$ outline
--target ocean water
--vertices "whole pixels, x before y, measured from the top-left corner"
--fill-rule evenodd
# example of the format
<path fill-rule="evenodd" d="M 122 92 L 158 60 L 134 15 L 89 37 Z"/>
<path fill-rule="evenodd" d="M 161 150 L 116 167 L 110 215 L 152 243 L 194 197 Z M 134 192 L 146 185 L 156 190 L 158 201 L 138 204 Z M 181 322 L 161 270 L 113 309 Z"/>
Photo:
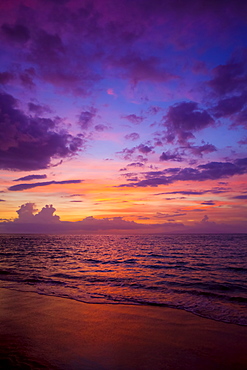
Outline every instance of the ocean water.
<path fill-rule="evenodd" d="M 247 234 L 222 234 L 218 235 L 134 235 L 128 236 L 110 235 L 106 236 L 90 235 L 83 236 L 45 235 L 0 235 L 0 287 L 25 291 L 32 291 L 42 294 L 68 298 L 90 303 L 96 303 L 157 305 L 182 309 L 204 317 L 229 323 L 247 325 L 247 281 L 246 277 L 247 267 Z"/>

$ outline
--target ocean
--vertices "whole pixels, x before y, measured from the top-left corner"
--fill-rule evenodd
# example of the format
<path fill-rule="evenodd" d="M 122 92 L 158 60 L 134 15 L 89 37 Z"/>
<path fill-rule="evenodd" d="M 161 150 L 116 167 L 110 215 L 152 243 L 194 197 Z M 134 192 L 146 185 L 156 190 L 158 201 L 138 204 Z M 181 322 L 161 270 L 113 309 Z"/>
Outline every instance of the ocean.
<path fill-rule="evenodd" d="M 89 303 L 112 304 L 157 305 L 185 310 L 200 316 L 228 323 L 247 325 L 247 281 L 246 277 L 247 267 L 247 234 L 183 235 L 155 235 L 10 235 L 0 235 L 0 287 L 22 291 L 31 291 L 40 294 L 67 298 Z"/>

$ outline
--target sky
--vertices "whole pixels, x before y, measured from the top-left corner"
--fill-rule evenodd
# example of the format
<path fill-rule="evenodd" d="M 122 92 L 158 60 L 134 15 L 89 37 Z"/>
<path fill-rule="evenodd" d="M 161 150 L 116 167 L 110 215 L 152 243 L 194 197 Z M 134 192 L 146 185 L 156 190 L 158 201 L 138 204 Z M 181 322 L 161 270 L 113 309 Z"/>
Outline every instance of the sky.
<path fill-rule="evenodd" d="M 163 0 L 11 0 L 0 4 L 0 232 L 133 232 L 246 232 L 247 228 L 247 152 L 247 3 L 241 0 L 199 1 Z"/>

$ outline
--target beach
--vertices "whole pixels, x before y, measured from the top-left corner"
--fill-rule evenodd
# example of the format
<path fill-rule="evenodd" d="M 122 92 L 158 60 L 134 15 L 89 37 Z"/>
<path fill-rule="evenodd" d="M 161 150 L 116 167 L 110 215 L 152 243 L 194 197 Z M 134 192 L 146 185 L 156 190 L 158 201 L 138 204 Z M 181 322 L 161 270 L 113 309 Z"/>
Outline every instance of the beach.
<path fill-rule="evenodd" d="M 2 288 L 0 292 L 1 358 L 1 369 L 104 369 L 239 369 L 247 369 L 247 355 L 246 350 L 247 328 L 243 326 L 228 324 L 200 317 L 182 310 L 153 306 L 106 304 L 88 304 L 69 299 L 48 296 Z"/>

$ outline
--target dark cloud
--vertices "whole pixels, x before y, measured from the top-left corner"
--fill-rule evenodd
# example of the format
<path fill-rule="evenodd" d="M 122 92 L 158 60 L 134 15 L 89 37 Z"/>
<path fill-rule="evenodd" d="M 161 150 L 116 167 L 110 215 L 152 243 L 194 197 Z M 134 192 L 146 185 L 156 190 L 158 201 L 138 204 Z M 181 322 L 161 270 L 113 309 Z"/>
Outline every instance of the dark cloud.
<path fill-rule="evenodd" d="M 35 87 L 34 79 L 36 75 L 34 68 L 27 68 L 29 69 L 25 69 L 22 73 L 19 74 L 19 78 L 21 82 L 22 85 L 27 88 L 32 89 Z"/>
<path fill-rule="evenodd" d="M 23 170 L 23 171 L 44 169 L 50 167 L 52 159 L 70 157 L 78 152 L 84 142 L 80 136 L 72 136 L 67 131 L 59 129 L 59 125 L 56 119 L 52 119 L 36 117 L 34 118 L 28 116 L 18 108 L 17 101 L 13 96 L 4 93 L 0 93 L 0 168 L 10 170 Z"/>
<path fill-rule="evenodd" d="M 139 162 L 134 162 L 129 164 L 128 163 L 127 167 L 142 167 L 145 165 L 143 163 Z"/>
<path fill-rule="evenodd" d="M 161 195 L 174 194 L 191 195 L 203 195 L 208 193 L 217 194 L 229 192 L 231 190 L 230 188 L 218 187 L 214 187 L 214 188 L 207 190 L 195 191 L 197 190 L 183 190 L 179 191 L 165 192 L 154 194 L 155 195 Z"/>
<path fill-rule="evenodd" d="M 154 115 L 155 115 L 161 111 L 162 111 L 162 108 L 158 106 L 150 106 L 147 111 L 147 114 Z"/>
<path fill-rule="evenodd" d="M 146 117 L 140 116 L 135 115 L 137 114 L 129 114 L 131 115 L 122 116 L 122 118 L 126 119 L 130 122 L 134 124 L 138 124 L 142 123 L 145 118 Z"/>
<path fill-rule="evenodd" d="M 15 78 L 13 74 L 9 72 L 5 71 L 6 72 L 0 72 L 0 84 L 4 85 L 6 84 Z"/>
<path fill-rule="evenodd" d="M 0 202 L 4 202 L 6 200 L 0 199 Z"/>
<path fill-rule="evenodd" d="M 164 125 L 166 128 L 166 135 L 165 137 L 168 142 L 173 142 L 176 138 L 180 144 L 184 144 L 190 139 L 194 137 L 193 133 L 203 129 L 214 124 L 214 120 L 213 119 L 206 110 L 199 108 L 197 102 L 185 102 L 179 103 L 169 107 L 168 111 L 164 119 Z"/>
<path fill-rule="evenodd" d="M 21 24 L 11 25 L 4 23 L 1 28 L 4 35 L 8 40 L 9 41 L 17 42 L 19 43 L 23 43 L 27 42 L 30 38 L 30 34 L 29 29 L 25 26 Z"/>
<path fill-rule="evenodd" d="M 30 181 L 36 179 L 43 179 L 47 178 L 47 175 L 43 174 L 44 175 L 36 175 L 32 174 L 34 175 L 29 175 L 13 180 L 14 181 Z"/>
<path fill-rule="evenodd" d="M 141 145 L 137 146 L 137 148 L 139 152 L 144 154 L 146 155 L 151 152 L 152 152 L 153 148 L 154 147 L 147 145 L 143 144 L 139 144 Z"/>
<path fill-rule="evenodd" d="M 148 56 L 142 57 L 135 53 L 129 53 L 123 57 L 116 59 L 111 60 L 112 65 L 116 68 L 122 70 L 122 77 L 130 79 L 131 83 L 135 85 L 139 82 L 143 81 L 162 82 L 166 82 L 173 79 L 177 78 L 177 76 L 169 72 L 167 67 L 163 65 L 163 60 L 159 58 L 152 56 Z"/>
<path fill-rule="evenodd" d="M 132 156 L 135 152 L 136 148 L 134 147 L 135 148 L 127 149 L 129 148 L 125 148 L 121 151 L 116 153 L 119 155 L 124 159 L 126 160 L 130 160 Z"/>
<path fill-rule="evenodd" d="M 243 60 L 236 60 L 236 58 L 232 58 L 229 62 L 224 65 L 219 65 L 213 69 L 213 77 L 208 83 L 214 92 L 216 94 L 220 97 L 230 94 L 241 94 L 246 91 L 247 77 L 246 57 L 245 52 L 239 57 Z M 232 100 L 228 100 L 232 105 L 232 109 L 235 110 L 237 106 L 241 106 L 242 98 L 241 95 L 236 97 Z M 221 100 L 221 104 L 224 111 L 226 100 Z"/>
<path fill-rule="evenodd" d="M 247 158 L 243 158 L 241 159 L 236 159 L 233 163 L 229 162 L 210 162 L 204 165 L 200 165 L 195 168 L 170 169 L 166 169 L 162 171 L 152 171 L 143 173 L 142 175 L 144 179 L 132 184 L 124 184 L 118 186 L 120 187 L 128 186 L 137 187 L 143 187 L 152 186 L 167 185 L 179 181 L 197 181 L 218 180 L 218 179 L 231 177 L 235 175 L 241 175 L 247 173 Z"/>
<path fill-rule="evenodd" d="M 100 132 L 104 131 L 108 129 L 108 126 L 101 124 L 99 124 L 95 126 L 94 129 L 99 132 Z"/>
<path fill-rule="evenodd" d="M 214 145 L 210 144 L 206 144 L 199 146 L 194 146 L 190 145 L 185 149 L 188 149 L 193 155 L 201 157 L 205 154 L 211 153 L 217 151 L 217 149 Z"/>
<path fill-rule="evenodd" d="M 93 123 L 94 119 L 96 115 L 97 111 L 94 107 L 91 107 L 90 109 L 86 111 L 82 111 L 80 114 L 78 122 L 80 126 L 83 130 L 87 130 Z"/>
<path fill-rule="evenodd" d="M 31 101 L 28 105 L 29 111 L 33 113 L 38 116 L 41 116 L 48 113 L 51 113 L 52 111 L 49 107 L 44 105 L 36 104 L 32 102 Z"/>
<path fill-rule="evenodd" d="M 123 137 L 127 140 L 133 140 L 131 141 L 137 140 L 141 137 L 140 136 L 138 133 L 130 133 L 132 134 L 128 134 Z"/>
<path fill-rule="evenodd" d="M 246 104 L 247 99 L 247 95 L 246 93 L 238 96 L 234 96 L 227 98 L 219 100 L 217 105 L 213 108 L 213 113 L 216 118 L 227 117 L 239 112 Z"/>
<path fill-rule="evenodd" d="M 219 99 L 217 105 L 213 107 L 212 112 L 216 118 L 227 117 L 231 119 L 233 127 L 241 125 L 247 128 L 247 49 L 243 49 L 236 53 L 235 53 L 229 61 L 225 65 L 220 65 L 213 69 L 213 78 L 208 83 L 214 95 Z"/>
<path fill-rule="evenodd" d="M 167 218 L 174 217 L 172 218 L 177 217 L 184 216 L 188 213 L 181 213 L 177 212 L 172 214 L 166 214 L 161 212 L 157 212 L 155 216 L 153 217 L 156 218 Z"/>
<path fill-rule="evenodd" d="M 211 201 L 207 201 L 200 203 L 203 205 L 207 205 L 211 206 L 215 205 L 215 202 L 210 200 Z"/>
<path fill-rule="evenodd" d="M 247 107 L 245 108 L 233 117 L 233 122 L 231 127 L 233 128 L 237 126 L 242 126 L 247 129 Z"/>
<path fill-rule="evenodd" d="M 247 145 L 247 137 L 243 138 L 242 140 L 238 141 L 238 144 L 243 145 Z"/>
<path fill-rule="evenodd" d="M 167 152 L 163 152 L 160 157 L 159 156 L 160 161 L 175 161 L 180 162 L 182 161 L 182 157 L 176 152 L 172 153 L 169 151 L 165 151 Z"/>
<path fill-rule="evenodd" d="M 56 181 L 42 182 L 27 184 L 20 184 L 11 186 L 7 189 L 10 191 L 21 191 L 37 187 L 53 185 L 51 184 L 57 184 L 61 185 L 81 183 L 84 180 L 66 180 L 64 181 Z"/>
<path fill-rule="evenodd" d="M 247 199 L 247 195 L 245 194 L 243 195 L 239 195 L 232 198 L 235 199 L 246 200 Z"/>

